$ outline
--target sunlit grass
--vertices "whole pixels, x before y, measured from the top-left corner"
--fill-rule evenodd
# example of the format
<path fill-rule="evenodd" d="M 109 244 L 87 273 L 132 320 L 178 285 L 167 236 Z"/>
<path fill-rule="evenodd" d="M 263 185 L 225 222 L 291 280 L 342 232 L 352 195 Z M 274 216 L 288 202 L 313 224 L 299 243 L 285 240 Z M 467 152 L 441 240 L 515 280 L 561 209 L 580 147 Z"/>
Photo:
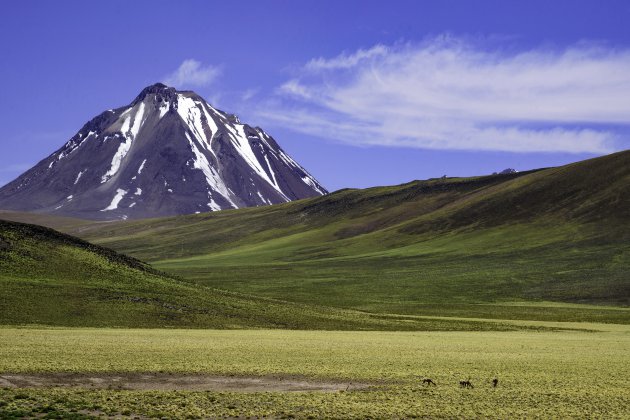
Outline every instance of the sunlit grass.
<path fill-rule="evenodd" d="M 265 330 L 255 331 L 61 329 L 0 329 L 0 372 L 174 372 L 256 376 L 267 375 L 360 381 L 372 384 L 368 390 L 328 393 L 254 393 L 174 391 L 170 392 L 63 389 L 0 390 L 1 411 L 12 413 L 37 411 L 46 407 L 58 413 L 87 412 L 115 415 L 122 413 L 160 417 L 215 416 L 337 417 L 342 418 L 431 416 L 436 417 L 590 417 L 621 418 L 627 416 L 630 397 L 627 378 L 630 373 L 630 329 L 615 325 L 612 331 L 603 332 L 330 332 Z M 459 388 L 458 381 L 469 378 L 476 388 L 469 390 Z M 430 388 L 419 383 L 424 376 L 431 378 L 439 385 Z M 499 385 L 495 390 L 490 381 L 499 378 Z"/>

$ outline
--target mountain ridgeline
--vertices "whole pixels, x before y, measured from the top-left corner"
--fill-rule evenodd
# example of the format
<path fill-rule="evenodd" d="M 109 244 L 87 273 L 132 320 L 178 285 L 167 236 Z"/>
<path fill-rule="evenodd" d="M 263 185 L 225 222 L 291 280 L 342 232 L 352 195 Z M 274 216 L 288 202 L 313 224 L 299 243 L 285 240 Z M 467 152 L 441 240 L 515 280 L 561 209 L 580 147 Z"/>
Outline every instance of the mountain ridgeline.
<path fill-rule="evenodd" d="M 158 83 L 144 89 L 129 106 L 105 111 L 84 125 L 65 145 L 12 182 L 0 189 L 0 208 L 77 217 L 96 220 L 119 220 L 184 214 L 276 204 L 299 199 L 319 196 L 328 192 L 308 172 L 283 151 L 273 138 L 260 128 L 241 123 L 237 117 L 214 108 L 194 92 L 177 90 Z"/>

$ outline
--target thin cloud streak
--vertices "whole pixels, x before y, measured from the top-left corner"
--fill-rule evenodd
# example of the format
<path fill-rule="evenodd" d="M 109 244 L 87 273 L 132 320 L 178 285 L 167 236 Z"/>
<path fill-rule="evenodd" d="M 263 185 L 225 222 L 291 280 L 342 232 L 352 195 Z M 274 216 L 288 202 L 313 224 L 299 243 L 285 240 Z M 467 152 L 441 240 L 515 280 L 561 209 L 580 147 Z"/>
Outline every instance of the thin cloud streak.
<path fill-rule="evenodd" d="M 421 44 L 386 47 L 381 45 L 328 59 L 318 58 L 307 63 L 299 76 L 278 87 L 275 104 L 257 112 L 262 119 L 298 131 L 354 144 L 412 147 L 452 150 L 488 150 L 522 152 L 606 153 L 617 149 L 619 137 L 610 125 L 630 125 L 630 51 L 583 44 L 560 51 L 539 49 L 511 54 L 485 50 L 457 39 L 440 37 Z"/>
<path fill-rule="evenodd" d="M 220 69 L 218 67 L 210 65 L 204 66 L 199 61 L 192 59 L 187 59 L 172 73 L 163 78 L 164 83 L 170 86 L 180 87 L 189 86 L 207 86 L 214 82 L 220 73 Z"/>
<path fill-rule="evenodd" d="M 356 66 L 363 61 L 374 58 L 385 56 L 388 52 L 387 46 L 377 45 L 367 50 L 361 49 L 352 54 L 343 53 L 336 57 L 331 59 L 318 58 L 310 60 L 304 67 L 307 70 L 318 72 L 316 71 L 339 69 L 348 69 Z"/>

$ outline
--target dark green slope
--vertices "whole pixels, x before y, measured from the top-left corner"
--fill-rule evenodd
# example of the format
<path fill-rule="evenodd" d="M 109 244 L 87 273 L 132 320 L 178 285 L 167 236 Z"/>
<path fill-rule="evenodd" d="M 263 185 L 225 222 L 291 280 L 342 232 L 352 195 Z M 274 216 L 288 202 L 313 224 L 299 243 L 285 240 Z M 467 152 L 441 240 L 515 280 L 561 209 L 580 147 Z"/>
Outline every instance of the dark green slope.
<path fill-rule="evenodd" d="M 430 320 L 401 320 L 390 317 L 377 317 L 358 312 L 316 307 L 228 293 L 182 282 L 165 275 L 137 260 L 44 227 L 4 221 L 0 221 L 0 325 L 20 325 L 33 324 L 57 326 L 124 327 L 263 328 L 416 330 L 421 329 L 503 329 L 512 327 L 471 322 Z"/>
<path fill-rule="evenodd" d="M 594 223 L 607 227 L 620 228 L 626 234 L 629 229 L 628 219 L 630 215 L 630 152 L 620 152 L 612 155 L 580 162 L 565 166 L 543 170 L 512 180 L 457 208 L 440 220 L 447 223 L 450 228 L 456 228 L 469 226 L 486 227 L 503 225 L 507 223 L 546 222 L 570 222 L 584 224 Z"/>
<path fill-rule="evenodd" d="M 323 197 L 268 207 L 141 221 L 86 225 L 66 228 L 81 236 L 150 262 L 157 267 L 198 283 L 275 298 L 380 312 L 433 315 L 562 320 L 597 320 L 623 322 L 630 320 L 628 310 L 577 307 L 561 303 L 630 306 L 630 170 L 630 151 L 560 167 L 518 174 L 416 181 L 399 186 L 340 191 Z"/>

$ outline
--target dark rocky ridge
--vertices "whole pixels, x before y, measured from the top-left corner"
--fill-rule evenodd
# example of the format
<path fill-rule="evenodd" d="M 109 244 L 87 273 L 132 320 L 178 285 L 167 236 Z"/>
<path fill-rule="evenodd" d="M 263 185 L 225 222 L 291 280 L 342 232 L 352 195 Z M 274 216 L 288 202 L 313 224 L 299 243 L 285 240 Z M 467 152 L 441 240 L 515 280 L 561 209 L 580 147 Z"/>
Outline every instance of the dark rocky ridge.
<path fill-rule="evenodd" d="M 303 168 L 287 155 L 271 136 L 258 127 L 241 124 L 238 118 L 214 108 L 194 92 L 177 90 L 159 83 L 143 89 L 129 106 L 106 111 L 89 121 L 64 146 L 13 181 L 0 189 L 0 209 L 30 211 L 101 220 L 153 217 L 274 204 L 326 194 L 326 190 Z"/>

